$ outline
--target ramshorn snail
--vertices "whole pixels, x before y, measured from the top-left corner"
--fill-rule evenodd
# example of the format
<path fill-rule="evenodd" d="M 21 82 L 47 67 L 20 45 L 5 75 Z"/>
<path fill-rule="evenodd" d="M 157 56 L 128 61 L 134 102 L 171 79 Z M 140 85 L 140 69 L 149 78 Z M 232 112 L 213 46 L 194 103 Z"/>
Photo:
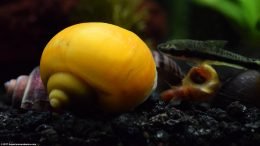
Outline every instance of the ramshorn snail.
<path fill-rule="evenodd" d="M 212 96 L 216 94 L 216 93 L 220 87 L 220 81 L 217 73 L 213 67 L 205 63 L 203 63 L 199 65 L 191 68 L 187 75 L 183 78 L 182 83 L 182 85 L 178 86 L 173 86 L 172 89 L 167 90 L 161 93 L 161 98 L 166 101 L 174 100 L 178 99 L 183 100 L 204 101 L 205 101 L 209 100 Z"/>

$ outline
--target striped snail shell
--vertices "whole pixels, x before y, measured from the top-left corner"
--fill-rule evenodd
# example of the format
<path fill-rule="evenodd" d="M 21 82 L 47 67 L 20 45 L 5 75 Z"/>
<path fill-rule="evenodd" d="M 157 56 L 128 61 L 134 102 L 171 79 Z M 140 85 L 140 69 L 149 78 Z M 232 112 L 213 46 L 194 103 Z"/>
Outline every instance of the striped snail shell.
<path fill-rule="evenodd" d="M 16 79 L 11 79 L 10 81 L 6 82 L 4 86 L 5 86 L 7 95 L 10 99 L 11 98 L 13 108 L 31 109 L 44 111 L 45 110 L 49 110 L 50 108 L 49 102 L 47 94 L 40 77 L 39 67 L 37 67 L 33 69 L 33 71 L 28 75 L 22 75 L 20 76 Z"/>
<path fill-rule="evenodd" d="M 157 92 L 161 92 L 167 89 L 169 89 L 170 86 L 175 85 L 179 85 L 181 82 L 184 76 L 184 74 L 181 68 L 173 58 L 172 58 L 167 55 L 157 51 L 152 51 L 153 56 L 155 61 L 158 75 L 158 79 L 157 83 L 158 85 L 156 90 Z"/>

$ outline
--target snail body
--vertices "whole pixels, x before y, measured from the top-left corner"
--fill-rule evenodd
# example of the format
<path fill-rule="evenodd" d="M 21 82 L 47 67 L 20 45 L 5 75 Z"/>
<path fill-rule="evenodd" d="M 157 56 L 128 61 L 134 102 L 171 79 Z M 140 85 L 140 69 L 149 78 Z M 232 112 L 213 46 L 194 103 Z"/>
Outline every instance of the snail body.
<path fill-rule="evenodd" d="M 47 90 L 51 106 L 55 109 L 69 108 L 74 109 L 87 109 L 94 105 L 98 108 L 104 111 L 118 112 L 130 110 L 146 100 L 152 91 L 156 86 L 157 73 L 156 72 L 156 66 L 151 53 L 149 49 L 141 39 L 133 33 L 117 26 L 105 23 L 83 23 L 71 26 L 61 31 L 52 38 L 45 48 L 42 55 L 40 63 L 40 70 L 43 83 Z"/>

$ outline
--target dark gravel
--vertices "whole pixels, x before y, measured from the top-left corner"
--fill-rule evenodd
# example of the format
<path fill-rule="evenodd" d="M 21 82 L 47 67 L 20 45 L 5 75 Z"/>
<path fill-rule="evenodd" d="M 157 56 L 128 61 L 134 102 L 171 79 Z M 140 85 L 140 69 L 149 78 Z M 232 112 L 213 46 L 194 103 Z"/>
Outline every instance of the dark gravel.
<path fill-rule="evenodd" d="M 88 117 L 79 117 L 71 113 L 64 113 L 60 114 L 49 112 L 40 112 L 28 110 L 14 109 L 3 103 L 0 104 L 0 143 L 32 143 L 42 145 L 89 145 L 93 146 L 97 145 L 130 146 L 163 146 L 195 145 L 204 146 L 208 145 L 217 146 L 221 145 L 244 146 L 260 145 L 260 109 L 252 106 L 246 106 L 237 101 L 232 102 L 223 107 L 218 106 L 207 103 L 195 103 L 183 102 L 179 104 L 165 103 L 154 98 L 149 100 L 135 110 L 131 112 L 110 116 L 101 116 L 97 115 Z"/>

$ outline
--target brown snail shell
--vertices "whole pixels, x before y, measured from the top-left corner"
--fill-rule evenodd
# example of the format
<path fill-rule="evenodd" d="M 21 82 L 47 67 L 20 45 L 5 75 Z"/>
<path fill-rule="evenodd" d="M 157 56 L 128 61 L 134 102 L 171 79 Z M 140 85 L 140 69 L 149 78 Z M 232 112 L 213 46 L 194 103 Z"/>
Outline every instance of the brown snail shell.
<path fill-rule="evenodd" d="M 5 83 L 5 86 L 7 94 L 11 99 L 12 101 L 12 106 L 16 108 L 28 109 L 41 110 L 49 110 L 50 108 L 49 100 L 45 89 L 41 80 L 40 75 L 39 67 L 35 67 L 29 76 L 23 75 L 19 76 L 17 79 L 13 79 Z"/>
<path fill-rule="evenodd" d="M 153 56 L 155 61 L 158 75 L 157 86 L 157 87 L 156 91 L 160 93 L 161 92 L 167 89 L 169 89 L 169 87 L 173 85 L 177 85 L 181 84 L 181 82 L 184 76 L 184 74 L 182 70 L 175 60 L 174 60 L 170 57 L 167 55 L 157 51 L 152 51 Z"/>
<path fill-rule="evenodd" d="M 230 80 L 222 85 L 222 87 L 219 92 L 216 99 L 216 102 L 225 103 L 223 104 L 236 100 L 246 104 L 255 105 L 259 107 L 260 107 L 260 74 L 258 71 L 254 70 L 248 70 L 241 73 L 234 77 Z"/>

